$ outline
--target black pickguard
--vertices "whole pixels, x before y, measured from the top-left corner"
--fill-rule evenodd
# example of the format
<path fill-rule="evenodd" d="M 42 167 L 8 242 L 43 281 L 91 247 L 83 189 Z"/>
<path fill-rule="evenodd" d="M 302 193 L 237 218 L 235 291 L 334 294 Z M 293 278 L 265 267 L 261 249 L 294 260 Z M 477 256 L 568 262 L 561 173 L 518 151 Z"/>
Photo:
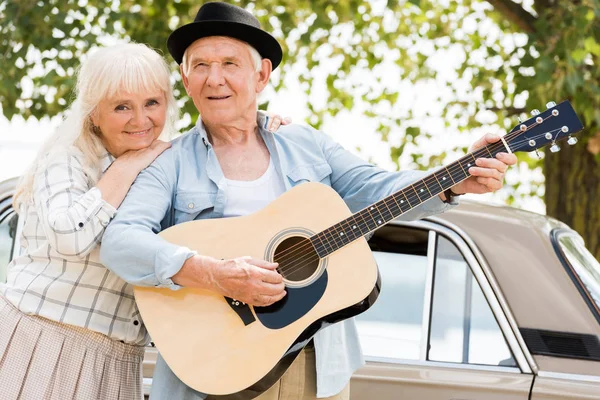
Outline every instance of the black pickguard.
<path fill-rule="evenodd" d="M 285 327 L 299 319 L 312 309 L 319 301 L 324 293 L 328 283 L 327 272 L 326 270 L 318 279 L 308 286 L 299 288 L 286 288 L 287 295 L 278 302 L 266 307 L 254 307 L 255 314 L 262 324 L 269 329 L 279 329 Z"/>
<path fill-rule="evenodd" d="M 209 395 L 206 400 L 248 400 L 253 399 L 267 390 L 279 380 L 295 359 L 300 352 L 318 331 L 332 324 L 355 316 L 369 309 L 375 302 L 379 295 L 381 287 L 381 282 L 379 270 L 375 286 L 369 295 L 361 301 L 347 308 L 338 311 L 322 318 L 314 322 L 309 326 L 302 333 L 289 348 L 280 360 L 267 375 L 253 385 L 239 392 L 227 395 Z"/>

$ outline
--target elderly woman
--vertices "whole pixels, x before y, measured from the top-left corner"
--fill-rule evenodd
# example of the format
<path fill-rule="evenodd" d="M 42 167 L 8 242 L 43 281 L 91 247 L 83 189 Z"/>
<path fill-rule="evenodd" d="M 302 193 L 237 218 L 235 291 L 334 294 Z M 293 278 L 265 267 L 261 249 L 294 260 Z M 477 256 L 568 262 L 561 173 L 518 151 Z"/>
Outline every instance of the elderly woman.
<path fill-rule="evenodd" d="M 22 181 L 16 196 L 15 205 L 24 221 L 22 237 L 23 251 L 8 267 L 7 284 L 0 284 L 0 386 L 3 399 L 138 399 L 142 397 L 141 370 L 144 348 L 149 338 L 134 301 L 132 286 L 104 267 L 99 260 L 99 247 L 104 231 L 139 173 L 171 144 L 157 139 L 171 137 L 178 113 L 172 90 L 168 66 L 159 54 L 142 44 L 124 44 L 101 49 L 89 57 L 79 70 L 75 100 L 64 122 L 43 148 Z M 277 120 L 270 128 L 275 130 L 279 125 Z"/>

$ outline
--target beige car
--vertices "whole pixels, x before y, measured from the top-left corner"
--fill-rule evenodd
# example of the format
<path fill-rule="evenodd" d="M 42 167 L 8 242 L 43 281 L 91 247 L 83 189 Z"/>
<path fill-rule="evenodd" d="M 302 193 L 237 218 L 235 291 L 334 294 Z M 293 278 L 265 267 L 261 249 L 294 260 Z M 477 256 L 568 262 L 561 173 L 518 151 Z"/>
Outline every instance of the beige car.
<path fill-rule="evenodd" d="M 356 318 L 366 365 L 352 376 L 351 400 L 388 400 L 419 399 L 492 400 L 600 399 L 600 265 L 585 248 L 581 237 L 566 225 L 548 217 L 516 209 L 463 201 L 459 207 L 442 215 L 415 222 L 396 222 L 379 229 L 370 242 L 381 272 L 383 288 L 379 299 L 371 309 Z M 9 201 L 16 180 L 0 183 L 0 280 L 5 278 L 5 267 L 12 256 L 16 223 Z M 144 366 L 144 389 L 150 390 L 156 350 L 149 346 Z"/>

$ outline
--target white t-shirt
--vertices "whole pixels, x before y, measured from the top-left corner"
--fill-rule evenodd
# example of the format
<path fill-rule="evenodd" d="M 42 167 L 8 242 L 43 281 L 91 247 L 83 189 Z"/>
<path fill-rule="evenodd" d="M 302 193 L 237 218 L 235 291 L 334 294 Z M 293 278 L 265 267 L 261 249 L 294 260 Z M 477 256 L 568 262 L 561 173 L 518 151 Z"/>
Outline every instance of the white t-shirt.
<path fill-rule="evenodd" d="M 227 186 L 225 190 L 226 197 L 226 201 L 223 213 L 223 217 L 234 217 L 247 215 L 255 212 L 265 207 L 283 193 L 285 192 L 285 185 L 276 172 L 272 160 L 270 160 L 268 168 L 262 176 L 255 180 L 251 181 L 241 181 L 225 179 Z"/>

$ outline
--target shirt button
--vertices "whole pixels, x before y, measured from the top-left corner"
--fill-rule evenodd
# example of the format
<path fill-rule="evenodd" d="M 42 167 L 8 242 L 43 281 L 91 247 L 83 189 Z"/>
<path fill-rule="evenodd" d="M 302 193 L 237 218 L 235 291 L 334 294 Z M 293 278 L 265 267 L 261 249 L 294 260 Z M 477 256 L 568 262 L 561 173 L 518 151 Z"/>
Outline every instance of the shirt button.
<path fill-rule="evenodd" d="M 189 203 L 188 206 L 189 209 L 193 209 L 194 207 L 194 203 Z"/>
<path fill-rule="evenodd" d="M 139 322 L 136 320 L 134 320 L 133 323 L 135 326 L 139 325 Z"/>

